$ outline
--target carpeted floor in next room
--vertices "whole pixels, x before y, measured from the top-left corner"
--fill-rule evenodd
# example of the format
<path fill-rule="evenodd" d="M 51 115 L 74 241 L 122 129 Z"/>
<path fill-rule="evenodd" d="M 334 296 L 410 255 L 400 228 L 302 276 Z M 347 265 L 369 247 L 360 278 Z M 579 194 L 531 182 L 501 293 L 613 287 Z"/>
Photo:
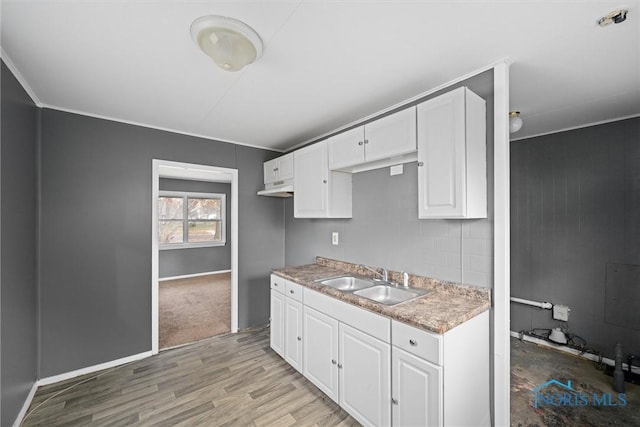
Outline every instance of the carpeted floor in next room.
<path fill-rule="evenodd" d="M 230 332 L 230 293 L 230 272 L 189 278 L 163 281 L 159 282 L 159 347 L 163 349 L 197 341 L 210 337 Z"/>

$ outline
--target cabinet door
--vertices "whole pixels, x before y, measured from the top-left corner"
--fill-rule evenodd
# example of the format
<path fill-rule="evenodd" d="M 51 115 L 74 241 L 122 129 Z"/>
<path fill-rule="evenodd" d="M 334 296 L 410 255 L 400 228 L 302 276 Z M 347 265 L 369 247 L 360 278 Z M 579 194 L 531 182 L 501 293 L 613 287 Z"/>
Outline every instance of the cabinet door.
<path fill-rule="evenodd" d="M 284 357 L 284 353 L 285 345 L 284 341 L 285 311 L 285 298 L 283 294 L 273 289 L 271 290 L 270 305 L 270 345 L 273 350 L 281 356 Z"/>
<path fill-rule="evenodd" d="M 329 169 L 334 170 L 363 163 L 365 161 L 364 140 L 364 127 L 361 126 L 356 128 L 343 132 L 328 139 L 328 153 Z"/>
<path fill-rule="evenodd" d="M 293 179 L 294 173 L 293 174 L 294 168 L 294 164 L 293 153 L 289 153 L 289 154 L 282 156 L 278 158 L 278 166 L 277 164 L 278 172 L 278 180 L 284 180 Z"/>
<path fill-rule="evenodd" d="M 391 423 L 390 345 L 347 325 L 339 323 L 339 352 L 340 356 L 338 361 L 339 375 L 339 391 L 340 405 L 357 420 L 364 425 L 387 426 Z"/>
<path fill-rule="evenodd" d="M 418 169 L 419 191 L 419 218 L 440 217 L 463 217 L 465 213 L 465 190 L 464 185 L 466 181 L 465 150 L 465 111 L 464 88 L 460 88 L 418 105 Z"/>
<path fill-rule="evenodd" d="M 397 348 L 393 346 L 392 355 L 393 364 L 392 368 L 393 426 L 443 426 L 443 403 L 442 368 Z"/>
<path fill-rule="evenodd" d="M 276 181 L 278 176 L 278 160 L 277 158 L 263 163 L 263 167 L 264 179 L 264 184 L 268 184 L 272 183 Z"/>
<path fill-rule="evenodd" d="M 338 370 L 337 366 L 338 354 L 338 321 L 311 308 L 304 306 L 303 359 L 303 375 L 334 401 L 338 403 Z"/>
<path fill-rule="evenodd" d="M 417 148 L 416 137 L 416 107 L 411 107 L 374 121 L 365 125 L 365 159 L 367 162 L 415 152 Z"/>
<path fill-rule="evenodd" d="M 298 150 L 294 152 L 294 217 L 299 218 L 317 218 L 327 216 L 328 206 L 328 171 L 327 148 L 326 141 L 323 141 Z"/>
<path fill-rule="evenodd" d="M 287 362 L 297 370 L 301 372 L 302 368 L 303 342 L 302 344 L 303 324 L 303 307 L 301 303 L 290 298 L 286 297 L 285 302 L 285 353 L 284 357 Z"/>

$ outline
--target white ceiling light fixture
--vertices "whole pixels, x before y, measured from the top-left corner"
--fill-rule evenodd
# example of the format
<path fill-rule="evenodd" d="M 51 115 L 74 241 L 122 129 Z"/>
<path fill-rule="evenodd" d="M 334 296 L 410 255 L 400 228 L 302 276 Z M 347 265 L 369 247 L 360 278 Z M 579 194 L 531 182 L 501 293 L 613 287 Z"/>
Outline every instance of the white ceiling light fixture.
<path fill-rule="evenodd" d="M 211 15 L 198 18 L 191 24 L 191 35 L 193 39 L 203 52 L 210 56 L 219 67 L 227 71 L 239 71 L 245 66 L 254 62 L 262 53 L 263 47 L 261 38 L 253 29 L 244 23 L 235 19 L 221 16 Z"/>
<path fill-rule="evenodd" d="M 509 113 L 509 127 L 510 133 L 515 133 L 519 131 L 522 127 L 523 123 L 522 119 L 518 116 L 520 116 L 520 112 L 518 111 L 513 111 Z"/>

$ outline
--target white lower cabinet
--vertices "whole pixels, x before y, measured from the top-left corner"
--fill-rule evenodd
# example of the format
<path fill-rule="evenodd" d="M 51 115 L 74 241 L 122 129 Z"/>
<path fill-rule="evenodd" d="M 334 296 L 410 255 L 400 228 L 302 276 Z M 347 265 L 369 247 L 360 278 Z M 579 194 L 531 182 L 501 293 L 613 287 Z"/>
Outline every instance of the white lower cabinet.
<path fill-rule="evenodd" d="M 339 375 L 339 402 L 341 406 L 363 425 L 382 426 L 387 426 L 391 424 L 390 391 L 390 358 L 391 348 L 390 344 L 386 343 L 345 324 L 339 323 L 339 357 L 338 361 Z"/>
<path fill-rule="evenodd" d="M 443 426 L 443 407 L 442 402 L 443 392 L 442 387 L 443 383 L 442 368 L 425 360 L 412 355 L 394 346 L 392 352 L 392 404 L 392 417 L 394 426 Z"/>
<path fill-rule="evenodd" d="M 490 426 L 489 379 L 489 311 L 485 312 L 442 334 L 438 334 L 410 326 L 336 299 L 272 275 L 271 286 L 271 347 L 315 385 L 363 425 L 403 427 L 418 426 Z"/>
<path fill-rule="evenodd" d="M 303 307 L 301 303 L 286 296 L 285 301 L 285 334 L 284 357 L 287 362 L 297 370 L 302 372 L 303 360 L 303 344 L 302 340 L 303 332 Z"/>
<path fill-rule="evenodd" d="M 284 357 L 284 348 L 285 308 L 285 295 L 274 289 L 271 289 L 270 302 L 270 345 L 273 350 L 281 356 Z"/>
<path fill-rule="evenodd" d="M 304 306 L 304 331 L 303 335 L 304 351 L 303 375 L 334 401 L 338 404 L 338 370 L 337 366 L 338 354 L 338 321 L 309 307 Z"/>

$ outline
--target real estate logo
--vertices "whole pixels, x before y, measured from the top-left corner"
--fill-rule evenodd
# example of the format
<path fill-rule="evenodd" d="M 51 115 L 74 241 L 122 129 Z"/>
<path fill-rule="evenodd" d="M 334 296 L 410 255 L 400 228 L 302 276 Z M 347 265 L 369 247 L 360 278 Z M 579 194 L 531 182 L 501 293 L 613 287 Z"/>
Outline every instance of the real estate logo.
<path fill-rule="evenodd" d="M 611 394 L 613 393 L 593 393 L 589 394 L 575 390 L 571 385 L 571 381 L 568 379 L 566 384 L 554 379 L 552 379 L 544 383 L 533 388 L 534 398 L 534 407 L 538 408 L 546 406 L 571 406 L 575 407 L 580 406 L 594 406 L 605 407 L 626 406 L 627 402 L 626 395 L 623 393 Z"/>

